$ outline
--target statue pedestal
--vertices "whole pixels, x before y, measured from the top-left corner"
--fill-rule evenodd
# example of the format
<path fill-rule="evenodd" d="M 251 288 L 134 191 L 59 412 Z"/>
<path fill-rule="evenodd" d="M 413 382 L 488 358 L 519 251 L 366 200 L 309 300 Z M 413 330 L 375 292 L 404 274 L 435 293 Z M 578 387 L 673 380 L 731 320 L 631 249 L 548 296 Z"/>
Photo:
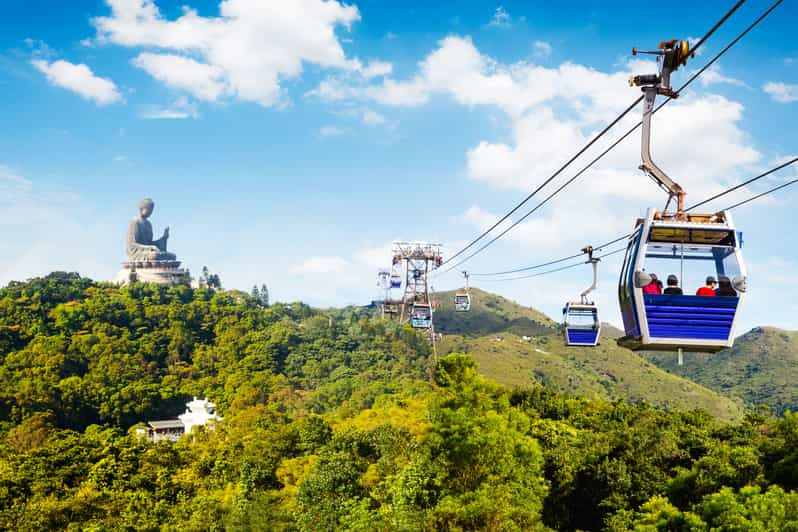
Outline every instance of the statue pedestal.
<path fill-rule="evenodd" d="M 180 262 L 175 260 L 157 260 L 153 261 L 138 261 L 124 262 L 120 271 L 115 279 L 116 283 L 123 286 L 131 283 L 134 279 L 139 282 L 150 282 L 160 284 L 172 285 L 179 284 L 188 284 L 190 280 L 189 270 L 180 268 Z"/>

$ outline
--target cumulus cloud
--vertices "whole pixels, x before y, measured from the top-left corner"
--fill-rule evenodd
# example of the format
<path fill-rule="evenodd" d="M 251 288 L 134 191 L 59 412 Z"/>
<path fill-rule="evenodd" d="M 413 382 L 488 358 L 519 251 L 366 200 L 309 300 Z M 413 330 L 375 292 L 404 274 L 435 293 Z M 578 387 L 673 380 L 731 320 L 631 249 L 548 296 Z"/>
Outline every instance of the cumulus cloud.
<path fill-rule="evenodd" d="M 216 101 L 225 90 L 222 70 L 215 66 L 199 62 L 183 56 L 166 54 L 143 53 L 132 60 L 133 65 L 144 70 L 156 79 L 173 88 L 185 91 L 199 99 L 209 101 Z"/>
<path fill-rule="evenodd" d="M 51 62 L 41 59 L 35 59 L 30 62 L 36 69 L 43 73 L 51 84 L 73 91 L 85 99 L 94 101 L 98 105 L 102 106 L 122 101 L 123 99 L 114 82 L 109 79 L 96 76 L 86 64 L 75 64 L 62 60 Z"/>
<path fill-rule="evenodd" d="M 443 94 L 468 107 L 485 105 L 498 107 L 515 118 L 543 103 L 557 99 L 579 110 L 583 120 L 594 122 L 609 118 L 628 103 L 629 94 L 617 88 L 626 86 L 629 71 L 607 74 L 574 63 L 565 63 L 556 68 L 547 68 L 523 62 L 505 65 L 481 53 L 469 37 L 450 36 L 440 41 L 438 47 L 419 63 L 418 73 L 409 79 L 399 80 L 387 77 L 377 84 L 352 84 L 350 80 L 331 77 L 322 81 L 319 86 L 307 94 L 329 101 L 338 101 L 350 99 L 368 99 L 387 106 L 418 106 L 427 102 L 433 94 Z"/>
<path fill-rule="evenodd" d="M 380 61 L 372 61 L 362 70 L 362 74 L 366 79 L 370 79 L 376 77 L 384 76 L 388 75 L 392 73 L 393 67 L 391 63 Z"/>
<path fill-rule="evenodd" d="M 349 77 L 327 77 L 309 96 L 350 105 L 367 102 L 385 106 L 408 107 L 424 105 L 433 95 L 444 95 L 466 107 L 482 106 L 502 110 L 507 116 L 511 125 L 509 139 L 484 140 L 469 148 L 465 155 L 467 177 L 497 188 L 530 192 L 638 96 L 636 90 L 625 90 L 629 75 L 654 70 L 652 61 L 632 60 L 608 72 L 568 62 L 549 68 L 526 62 L 503 64 L 480 52 L 469 37 L 450 36 L 440 41 L 437 47 L 419 62 L 417 72 L 404 80 L 387 76 L 376 82 L 354 81 Z M 654 117 L 652 150 L 656 161 L 688 191 L 689 198 L 697 200 L 736 183 L 758 164 L 762 155 L 753 148 L 741 126 L 745 107 L 719 95 L 687 93 Z M 645 213 L 645 205 L 663 205 L 665 195 L 637 169 L 640 160 L 639 135 L 633 135 L 583 175 L 578 185 L 514 230 L 508 240 L 531 246 L 583 246 L 584 223 L 575 223 L 574 213 L 590 212 L 591 234 L 610 239 L 628 230 L 628 221 Z M 639 111 L 631 114 L 552 185 L 551 189 L 564 181 L 640 119 Z M 497 219 L 497 215 L 474 205 L 459 218 L 479 229 L 486 229 Z M 719 70 L 714 70 L 708 83 L 737 83 Z"/>
<path fill-rule="evenodd" d="M 792 84 L 788 84 L 781 82 L 768 82 L 763 86 L 763 90 L 775 101 L 781 103 L 790 103 L 798 101 L 798 85 Z"/>
<path fill-rule="evenodd" d="M 358 60 L 347 58 L 336 32 L 337 27 L 347 28 L 361 17 L 356 7 L 331 0 L 296 0 L 289 2 L 264 2 L 257 0 L 222 0 L 219 5 L 219 16 L 200 16 L 196 10 L 186 7 L 181 17 L 171 21 L 163 16 L 153 0 L 105 0 L 111 10 L 111 15 L 92 19 L 98 33 L 95 41 L 152 50 L 139 54 L 132 63 L 170 87 L 187 92 L 200 100 L 215 101 L 225 97 L 236 98 L 266 106 L 278 105 L 282 95 L 281 82 L 298 77 L 302 73 L 304 63 L 362 73 L 367 78 L 385 75 L 391 70 L 387 63 L 373 62 L 364 68 Z"/>
<path fill-rule="evenodd" d="M 728 84 L 748 88 L 750 88 L 748 84 L 741 80 L 724 75 L 719 65 L 714 65 L 706 70 L 698 79 L 702 86 L 706 87 L 715 84 Z M 697 71 L 693 71 L 691 74 L 695 73 Z"/>

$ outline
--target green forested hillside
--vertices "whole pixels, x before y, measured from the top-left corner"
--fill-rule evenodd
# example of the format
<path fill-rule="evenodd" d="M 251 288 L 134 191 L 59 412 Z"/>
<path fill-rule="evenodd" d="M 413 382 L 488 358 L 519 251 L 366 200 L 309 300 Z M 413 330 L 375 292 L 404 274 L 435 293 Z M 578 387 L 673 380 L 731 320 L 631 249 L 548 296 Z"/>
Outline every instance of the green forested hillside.
<path fill-rule="evenodd" d="M 755 414 L 729 425 L 701 411 L 668 411 L 643 403 L 576 397 L 539 384 L 514 389 L 482 378 L 473 357 L 455 353 L 435 359 L 426 340 L 411 329 L 346 312 L 331 316 L 301 304 L 266 306 L 244 293 L 137 284 L 124 288 L 91 282 L 74 274 L 55 274 L 0 289 L 0 529 L 9 530 L 622 530 L 786 530 L 798 528 L 798 416 L 787 414 L 781 419 Z M 140 441 L 130 429 L 140 420 L 175 416 L 191 395 L 208 395 L 224 418 L 216 428 L 186 435 L 177 444 Z"/>
<path fill-rule="evenodd" d="M 574 395 L 607 399 L 623 398 L 635 402 L 644 401 L 661 408 L 676 409 L 701 409 L 721 419 L 731 421 L 741 419 L 744 413 L 742 402 L 708 389 L 688 379 L 669 373 L 628 350 L 617 346 L 614 340 L 606 339 L 596 348 L 566 347 L 560 335 L 535 337 L 527 341 L 510 333 L 478 338 L 445 336 L 439 349 L 441 353 L 460 352 L 471 354 L 479 364 L 481 373 L 496 382 L 510 386 L 527 386 L 539 384 Z"/>
<path fill-rule="evenodd" d="M 556 330 L 557 324 L 541 312 L 518 304 L 500 296 L 486 292 L 477 288 L 470 288 L 472 305 L 470 312 L 454 312 L 454 298 L 456 291 L 435 293 L 435 300 L 438 304 L 434 318 L 436 331 L 445 334 L 455 334 L 471 336 L 479 336 L 499 332 L 508 332 L 519 335 L 531 335 L 547 334 Z"/>
<path fill-rule="evenodd" d="M 736 339 L 734 347 L 715 354 L 686 354 L 684 366 L 678 366 L 675 355 L 664 353 L 645 353 L 646 359 L 675 374 L 684 376 L 702 385 L 729 395 L 740 397 L 752 407 L 766 405 L 776 413 L 781 414 L 788 410 L 798 410 L 798 332 L 768 327 L 758 327 Z"/>
<path fill-rule="evenodd" d="M 482 375 L 508 386 L 525 386 L 540 384 L 575 395 L 613 399 L 622 397 L 632 401 L 645 401 L 664 408 L 682 409 L 700 408 L 724 420 L 739 420 L 743 414 L 742 401 L 715 391 L 663 370 L 632 352 L 616 345 L 614 338 L 620 336 L 620 331 L 607 324 L 602 324 L 602 341 L 597 348 L 565 347 L 559 325 L 540 312 L 472 287 L 472 310 L 466 313 L 455 313 L 453 303 L 454 291 L 435 294 L 440 306 L 435 314 L 436 331 L 443 332 L 442 353 L 461 352 L 470 354 L 478 361 Z"/>

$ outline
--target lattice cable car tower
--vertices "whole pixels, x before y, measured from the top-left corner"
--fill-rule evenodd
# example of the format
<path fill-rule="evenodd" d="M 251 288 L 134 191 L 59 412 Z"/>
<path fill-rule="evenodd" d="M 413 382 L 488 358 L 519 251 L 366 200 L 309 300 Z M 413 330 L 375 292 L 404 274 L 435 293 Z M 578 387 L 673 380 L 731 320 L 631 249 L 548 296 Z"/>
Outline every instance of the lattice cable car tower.
<path fill-rule="evenodd" d="M 413 328 L 429 330 L 434 337 L 433 318 L 433 302 L 430 294 L 429 273 L 441 265 L 443 261 L 441 250 L 442 244 L 423 242 L 393 242 L 393 266 L 404 264 L 405 282 L 404 292 L 401 303 L 400 323 L 409 323 Z"/>

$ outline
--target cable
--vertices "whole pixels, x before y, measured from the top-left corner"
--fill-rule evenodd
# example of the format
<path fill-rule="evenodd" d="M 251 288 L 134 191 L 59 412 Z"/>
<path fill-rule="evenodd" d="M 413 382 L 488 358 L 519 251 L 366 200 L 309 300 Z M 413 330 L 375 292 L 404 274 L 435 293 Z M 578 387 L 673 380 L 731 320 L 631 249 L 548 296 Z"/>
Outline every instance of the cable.
<path fill-rule="evenodd" d="M 727 14 L 716 23 L 696 44 L 690 51 L 693 55 L 697 49 L 733 14 L 744 2 L 746 0 L 739 0 L 730 10 Z"/>
<path fill-rule="evenodd" d="M 469 249 L 495 229 L 525 204 L 543 188 L 546 186 L 604 135 L 627 114 L 642 101 L 643 96 L 641 95 L 617 117 L 583 147 L 553 174 L 518 204 L 490 227 L 467 245 L 449 258 L 441 266 L 450 262 Z M 693 52 L 704 43 L 746 0 L 739 0 L 699 41 L 693 49 Z M 446 273 L 454 268 L 451 268 L 442 273 Z M 779 3 L 784 0 L 779 0 Z"/>
<path fill-rule="evenodd" d="M 708 202 L 728 194 L 740 188 L 745 185 L 752 183 L 788 166 L 798 162 L 798 156 L 792 159 L 754 177 L 742 183 L 715 195 L 710 198 L 690 207 L 685 210 L 689 211 Z M 580 257 L 585 253 L 580 253 L 536 265 L 501 272 L 483 273 L 470 273 L 471 276 L 498 276 L 532 270 Z M 754 196 L 723 210 L 730 210 L 795 183 L 798 179 L 796 179 Z M 620 241 L 628 239 L 631 233 L 626 234 L 596 247 L 593 250 L 600 250 Z M 493 279 L 492 281 L 506 280 L 504 279 Z M 567 267 L 572 267 L 576 265 L 571 265 Z M 510 277 L 508 280 L 515 279 Z"/>
<path fill-rule="evenodd" d="M 640 96 L 631 104 L 617 117 L 600 132 L 595 136 L 553 174 L 534 190 L 529 194 L 518 204 L 479 236 L 440 265 L 442 266 L 450 262 L 470 248 L 491 232 L 524 205 L 542 189 L 546 186 L 604 135 L 643 100 L 643 96 Z M 456 267 L 456 265 L 443 272 L 445 273 Z M 465 261 L 461 261 L 458 265 L 463 263 Z"/>
<path fill-rule="evenodd" d="M 466 257 L 442 272 L 444 274 L 460 266 L 484 250 L 506 234 L 543 206 L 556 195 L 569 185 L 624 140 L 632 133 L 642 125 L 640 121 L 572 177 L 523 216 L 495 237 Z M 696 72 L 676 90 L 677 95 L 693 82 L 776 8 L 784 1 L 777 0 L 753 22 L 700 69 Z M 693 49 L 694 50 L 726 20 L 743 2 L 739 2 L 710 31 Z M 520 205 L 510 213 L 504 217 L 486 232 L 477 239 L 450 258 L 445 264 L 473 245 L 487 233 L 491 231 L 517 209 Z M 653 110 L 652 114 L 657 112 L 674 98 L 669 97 Z M 531 196 L 525 199 L 524 203 L 529 200 Z"/>
<path fill-rule="evenodd" d="M 798 179 L 794 179 L 790 181 L 749 198 L 724 209 L 725 210 L 731 210 L 755 200 L 766 195 L 779 190 L 796 183 Z"/>
<path fill-rule="evenodd" d="M 537 277 L 554 273 L 577 267 L 586 264 L 585 262 L 581 261 L 580 262 L 549 270 L 528 275 L 505 278 L 497 279 L 487 279 L 483 281 L 493 282 L 510 281 L 526 279 Z M 624 251 L 628 248 L 624 247 L 615 250 L 595 258 L 601 259 Z"/>
<path fill-rule="evenodd" d="M 487 279 L 483 281 L 494 282 L 509 281 L 525 279 L 542 276 L 577 267 L 586 263 L 580 262 L 554 269 L 529 275 L 498 279 Z M 767 195 L 792 185 L 798 183 L 798 178 L 797 178 L 755 195 L 722 210 L 732 210 Z M 627 247 L 623 247 L 607 253 L 597 258 L 603 258 L 625 251 Z M 553 261 L 549 264 L 556 262 L 560 262 L 574 257 L 569 257 Z M 630 235 L 627 235 L 621 238 L 626 238 Z"/>
<path fill-rule="evenodd" d="M 771 174 L 793 164 L 798 161 L 798 157 L 796 157 L 778 166 L 763 173 L 729 189 L 713 196 L 686 209 L 686 211 L 690 211 L 712 201 L 730 193 Z"/>
<path fill-rule="evenodd" d="M 586 253 L 581 252 L 570 256 L 540 264 L 532 266 L 498 272 L 484 273 L 470 273 L 471 276 L 497 276 L 522 272 L 540 268 L 556 264 L 562 262 L 580 257 Z M 603 244 L 594 248 L 594 251 L 600 251 L 608 246 L 628 238 L 629 234 L 623 236 Z"/>

